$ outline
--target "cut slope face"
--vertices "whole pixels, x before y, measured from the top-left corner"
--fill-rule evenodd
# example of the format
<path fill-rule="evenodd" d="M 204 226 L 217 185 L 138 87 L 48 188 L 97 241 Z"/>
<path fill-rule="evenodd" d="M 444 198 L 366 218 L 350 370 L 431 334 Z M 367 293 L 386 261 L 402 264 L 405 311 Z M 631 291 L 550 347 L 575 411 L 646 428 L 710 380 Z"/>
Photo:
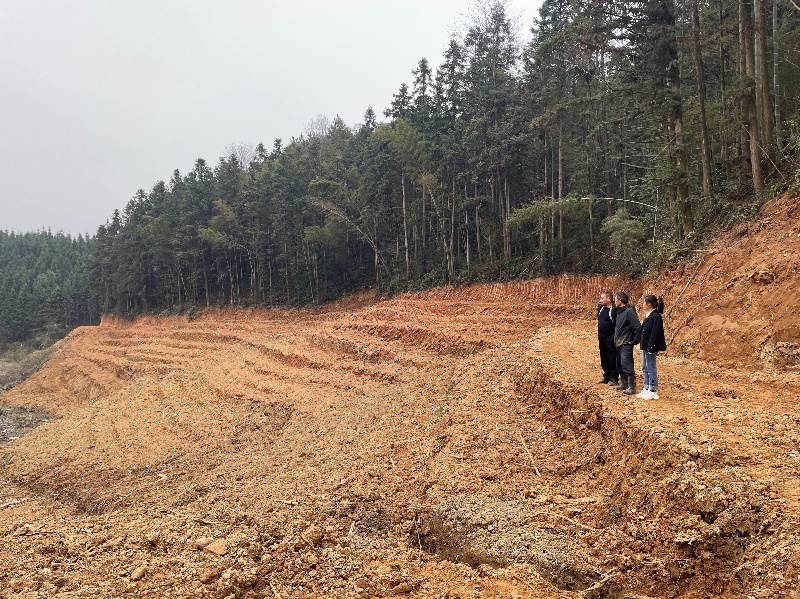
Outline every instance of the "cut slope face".
<path fill-rule="evenodd" d="M 378 302 L 351 299 L 321 311 L 212 311 L 197 319 L 142 319 L 133 324 L 107 319 L 101 327 L 79 329 L 61 344 L 43 371 L 1 398 L 5 404 L 42 408 L 55 417 L 20 439 L 0 445 L 0 530 L 5 548 L 0 565 L 0 596 L 15 597 L 498 597 L 793 597 L 800 571 L 796 541 L 800 528 L 800 428 L 795 399 L 799 390 L 793 369 L 734 368 L 671 351 L 659 361 L 662 401 L 645 403 L 594 383 L 599 376 L 593 307 L 600 289 L 628 289 L 637 298 L 646 285 L 617 279 L 563 277 L 526 283 L 443 290 Z M 686 334 L 704 317 L 695 301 Z M 715 350 L 704 333 L 703 356 Z M 685 283 L 667 290 L 677 298 Z"/>
<path fill-rule="evenodd" d="M 674 343 L 685 355 L 710 360 L 729 367 L 764 368 L 772 370 L 798 372 L 800 366 L 800 199 L 786 196 L 771 201 L 765 206 L 760 220 L 742 225 L 724 236 L 695 262 L 666 277 L 662 283 L 671 318 Z"/>

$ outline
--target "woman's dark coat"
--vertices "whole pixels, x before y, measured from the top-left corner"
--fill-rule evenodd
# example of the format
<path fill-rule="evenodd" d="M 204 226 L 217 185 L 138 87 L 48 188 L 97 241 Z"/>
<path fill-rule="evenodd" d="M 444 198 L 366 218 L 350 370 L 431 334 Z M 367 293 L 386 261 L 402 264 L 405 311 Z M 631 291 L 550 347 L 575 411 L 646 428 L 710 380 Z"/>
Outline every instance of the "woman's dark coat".
<path fill-rule="evenodd" d="M 654 309 L 645 319 L 642 325 L 640 346 L 642 350 L 652 353 L 666 350 L 666 343 L 662 315 Z"/>

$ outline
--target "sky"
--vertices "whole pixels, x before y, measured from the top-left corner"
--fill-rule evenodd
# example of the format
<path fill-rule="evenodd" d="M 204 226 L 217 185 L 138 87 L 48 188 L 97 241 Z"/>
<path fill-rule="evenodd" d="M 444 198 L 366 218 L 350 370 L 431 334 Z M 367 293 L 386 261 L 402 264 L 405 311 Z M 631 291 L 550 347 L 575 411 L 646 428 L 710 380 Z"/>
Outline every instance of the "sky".
<path fill-rule="evenodd" d="M 412 84 L 411 72 L 423 56 L 436 68 L 453 32 L 468 20 L 472 0 L 115 0 L 0 0 L 0 230 L 23 232 L 49 229 L 53 232 L 94 235 L 118 207 L 121 211 L 139 188 L 149 190 L 158 180 L 168 180 L 175 168 L 186 174 L 201 157 L 213 167 L 232 144 L 263 142 L 269 148 L 276 138 L 299 137 L 313 118 L 341 116 L 349 127 L 361 123 L 369 105 L 380 117 L 402 83 Z M 517 18 L 521 37 L 527 36 L 542 0 L 509 0 L 509 8 Z"/>

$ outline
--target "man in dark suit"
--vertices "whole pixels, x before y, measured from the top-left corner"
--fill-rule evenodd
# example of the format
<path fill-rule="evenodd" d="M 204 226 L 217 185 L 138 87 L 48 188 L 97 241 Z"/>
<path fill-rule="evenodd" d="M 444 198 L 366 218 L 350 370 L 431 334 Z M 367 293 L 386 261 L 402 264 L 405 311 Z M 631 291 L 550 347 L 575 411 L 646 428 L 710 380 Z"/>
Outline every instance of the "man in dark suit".
<path fill-rule="evenodd" d="M 616 370 L 617 353 L 614 341 L 614 336 L 615 326 L 613 318 L 613 311 L 614 307 L 613 298 L 613 293 L 609 291 L 603 291 L 600 295 L 598 307 L 598 338 L 601 368 L 603 372 L 603 378 L 597 383 L 617 385 L 618 381 L 618 374 Z"/>

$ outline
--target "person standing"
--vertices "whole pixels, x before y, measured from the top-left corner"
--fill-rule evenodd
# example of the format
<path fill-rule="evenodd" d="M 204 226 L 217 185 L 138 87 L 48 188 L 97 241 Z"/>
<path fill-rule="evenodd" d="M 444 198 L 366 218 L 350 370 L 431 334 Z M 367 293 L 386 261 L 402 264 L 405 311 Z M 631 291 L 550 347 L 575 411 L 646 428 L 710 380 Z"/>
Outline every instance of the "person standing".
<path fill-rule="evenodd" d="M 666 345 L 662 315 L 664 308 L 663 298 L 652 295 L 644 296 L 644 306 L 646 313 L 642 326 L 640 347 L 642 352 L 643 389 L 636 397 L 648 400 L 660 399 L 657 393 L 658 385 L 656 358 L 658 353 L 666 350 Z"/>
<path fill-rule="evenodd" d="M 620 383 L 614 387 L 627 395 L 632 395 L 636 393 L 633 353 L 633 346 L 639 344 L 641 332 L 641 324 L 634 308 L 628 304 L 629 298 L 625 292 L 618 292 L 615 297 L 616 310 L 614 315 L 615 323 L 614 341 L 617 353 L 617 371 L 620 376 Z"/>
<path fill-rule="evenodd" d="M 614 308 L 613 295 L 611 291 L 603 291 L 600 295 L 598 307 L 598 338 L 601 368 L 603 372 L 603 378 L 597 383 L 617 385 L 619 378 L 616 369 L 616 348 L 614 342 L 614 337 L 615 325 L 612 316 L 612 312 Z"/>

